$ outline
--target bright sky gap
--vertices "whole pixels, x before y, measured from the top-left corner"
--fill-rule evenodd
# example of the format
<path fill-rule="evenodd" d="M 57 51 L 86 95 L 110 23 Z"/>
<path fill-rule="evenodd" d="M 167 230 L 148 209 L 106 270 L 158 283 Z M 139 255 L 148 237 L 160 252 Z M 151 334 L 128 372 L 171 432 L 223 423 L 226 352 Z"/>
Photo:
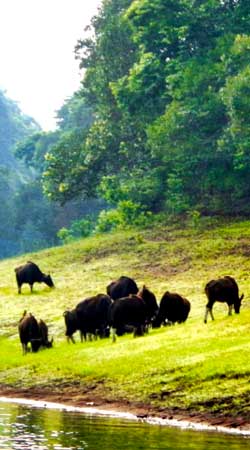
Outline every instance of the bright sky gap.
<path fill-rule="evenodd" d="M 79 88 L 81 79 L 83 75 L 79 69 L 79 62 L 75 60 L 74 50 L 77 40 L 84 36 L 84 28 L 90 23 L 91 17 L 96 14 L 102 0 L 0 0 L 0 56 L 1 60 L 0 79 L 0 89 L 5 91 L 8 97 L 17 102 L 22 111 L 36 120 L 45 131 L 52 130 L 56 127 L 55 113 L 62 105 L 65 99 L 71 96 Z"/>

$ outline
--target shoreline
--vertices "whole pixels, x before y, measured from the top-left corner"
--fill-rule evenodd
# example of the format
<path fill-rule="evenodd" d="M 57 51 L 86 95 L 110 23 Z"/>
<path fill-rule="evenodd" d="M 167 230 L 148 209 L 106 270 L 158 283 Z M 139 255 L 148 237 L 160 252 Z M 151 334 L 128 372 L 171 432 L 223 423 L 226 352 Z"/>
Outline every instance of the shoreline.
<path fill-rule="evenodd" d="M 208 413 L 199 413 L 184 411 L 167 411 L 169 410 L 159 411 L 158 409 L 146 404 L 142 405 L 134 404 L 127 401 L 115 401 L 87 395 L 82 395 L 78 393 L 68 392 L 63 389 L 59 392 L 50 392 L 46 389 L 31 388 L 23 389 L 18 389 L 0 386 L 0 402 L 6 402 L 22 404 L 34 407 L 56 409 L 71 412 L 78 412 L 84 414 L 123 419 L 127 420 L 144 422 L 152 425 L 169 426 L 184 429 L 191 429 L 197 431 L 210 431 L 237 435 L 246 437 L 250 437 L 250 421 L 240 417 L 233 417 L 223 416 L 223 412 L 218 416 L 212 416 Z"/>

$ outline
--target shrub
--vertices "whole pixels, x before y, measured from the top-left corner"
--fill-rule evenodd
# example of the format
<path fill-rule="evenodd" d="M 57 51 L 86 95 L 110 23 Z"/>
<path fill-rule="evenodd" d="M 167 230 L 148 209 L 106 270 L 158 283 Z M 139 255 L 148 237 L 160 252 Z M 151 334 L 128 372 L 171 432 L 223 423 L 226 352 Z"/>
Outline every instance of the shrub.
<path fill-rule="evenodd" d="M 100 212 L 95 229 L 96 232 L 108 232 L 113 230 L 117 228 L 121 225 L 121 218 L 119 213 L 117 209 L 113 209 L 109 210 L 104 210 Z"/>
<path fill-rule="evenodd" d="M 103 210 L 99 215 L 97 223 L 95 230 L 97 232 L 108 232 L 120 228 L 126 228 L 132 226 L 143 227 L 147 226 L 152 223 L 153 219 L 153 214 L 148 211 L 143 211 L 141 205 L 133 202 L 129 200 L 123 200 L 118 203 L 117 208 L 106 211 Z"/>
<path fill-rule="evenodd" d="M 63 244 L 68 243 L 79 238 L 86 237 L 92 234 L 94 227 L 94 221 L 91 217 L 87 216 L 85 218 L 78 220 L 73 221 L 71 224 L 70 228 L 63 227 L 57 232 L 57 236 Z"/>

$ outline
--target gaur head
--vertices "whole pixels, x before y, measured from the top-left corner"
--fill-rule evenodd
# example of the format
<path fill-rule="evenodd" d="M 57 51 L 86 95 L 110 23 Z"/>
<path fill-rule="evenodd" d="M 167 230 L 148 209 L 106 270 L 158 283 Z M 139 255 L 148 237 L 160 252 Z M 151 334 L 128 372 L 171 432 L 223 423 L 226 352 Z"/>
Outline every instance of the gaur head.
<path fill-rule="evenodd" d="M 44 276 L 44 280 L 43 280 L 47 286 L 52 287 L 50 288 L 55 287 L 52 279 L 49 273 L 48 275 L 46 275 Z"/>
<path fill-rule="evenodd" d="M 234 307 L 235 313 L 239 314 L 242 300 L 244 298 L 244 294 L 242 294 L 241 297 L 239 297 L 238 301 L 234 303 Z"/>
<path fill-rule="evenodd" d="M 42 339 L 38 338 L 40 339 L 32 339 L 30 340 L 31 344 L 32 352 L 37 352 L 42 345 Z"/>
<path fill-rule="evenodd" d="M 157 314 L 156 315 L 152 321 L 152 328 L 159 328 L 161 326 L 162 322 L 161 317 L 160 319 L 159 313 Z"/>
<path fill-rule="evenodd" d="M 47 347 L 45 348 L 52 348 L 53 344 L 53 338 L 49 341 L 47 341 L 45 346 Z"/>
<path fill-rule="evenodd" d="M 66 310 L 63 314 L 65 322 L 66 328 L 66 330 L 65 335 L 70 338 L 72 338 L 72 336 L 78 329 L 76 313 L 73 309 L 73 311 Z"/>

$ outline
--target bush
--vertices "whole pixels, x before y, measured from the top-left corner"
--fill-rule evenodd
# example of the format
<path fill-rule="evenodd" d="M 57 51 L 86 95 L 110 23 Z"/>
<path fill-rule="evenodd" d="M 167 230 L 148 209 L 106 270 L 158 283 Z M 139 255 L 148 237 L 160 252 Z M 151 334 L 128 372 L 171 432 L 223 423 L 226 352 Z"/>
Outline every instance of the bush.
<path fill-rule="evenodd" d="M 71 234 L 70 230 L 65 227 L 63 227 L 57 232 L 57 236 L 63 245 L 64 244 L 71 242 L 74 239 L 72 235 Z"/>
<path fill-rule="evenodd" d="M 87 216 L 83 219 L 77 220 L 72 222 L 70 228 L 66 228 L 64 227 L 60 229 L 57 233 L 57 236 L 63 244 L 68 243 L 79 238 L 86 237 L 92 234 L 94 227 L 94 221 L 91 217 Z"/>
<path fill-rule="evenodd" d="M 121 218 L 119 213 L 117 209 L 113 209 L 109 210 L 104 210 L 100 212 L 95 229 L 96 232 L 108 232 L 113 230 L 117 228 L 121 225 Z"/>
<path fill-rule="evenodd" d="M 120 228 L 126 228 L 132 226 L 145 227 L 152 223 L 153 218 L 153 214 L 147 211 L 143 211 L 141 205 L 133 202 L 129 200 L 123 200 L 118 203 L 117 208 L 106 211 L 101 211 L 98 218 L 97 224 L 95 228 L 95 232 L 108 232 Z"/>

